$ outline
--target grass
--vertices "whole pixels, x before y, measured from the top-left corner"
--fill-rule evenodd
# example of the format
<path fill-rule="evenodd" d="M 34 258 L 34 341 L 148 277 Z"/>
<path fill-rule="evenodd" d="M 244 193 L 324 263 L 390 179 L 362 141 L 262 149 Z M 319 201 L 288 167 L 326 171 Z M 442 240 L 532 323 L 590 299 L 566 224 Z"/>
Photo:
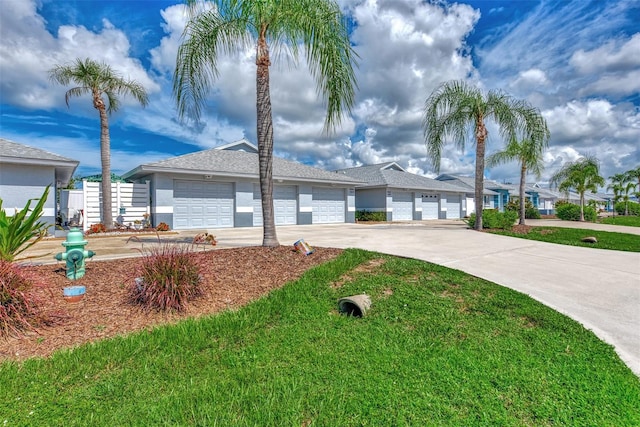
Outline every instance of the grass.
<path fill-rule="evenodd" d="M 605 224 L 618 225 L 629 226 L 640 227 L 640 216 L 614 216 L 616 217 L 610 216 L 612 217 L 608 217 L 600 219 L 599 222 Z"/>
<path fill-rule="evenodd" d="M 477 426 L 623 426 L 640 425 L 640 381 L 619 359 L 613 350 L 579 324 L 524 295 L 464 273 L 420 261 L 387 256 L 360 250 L 347 250 L 336 260 L 311 270 L 298 280 L 239 310 L 96 343 L 57 353 L 50 358 L 0 364 L 0 422 L 6 425 L 115 426 L 181 425 L 218 426 L 447 426 L 454 425 Z M 363 319 L 337 314 L 337 298 L 367 292 L 374 304 Z"/>
<path fill-rule="evenodd" d="M 613 250 L 633 252 L 640 252 L 640 235 L 636 235 L 624 233 L 599 231 L 593 230 L 571 228 L 551 227 L 541 226 L 543 227 L 534 227 L 526 234 L 503 230 L 489 230 L 492 233 L 527 239 L 559 244 Z M 596 237 L 598 243 L 591 243 L 583 242 L 580 240 L 589 236 Z"/>

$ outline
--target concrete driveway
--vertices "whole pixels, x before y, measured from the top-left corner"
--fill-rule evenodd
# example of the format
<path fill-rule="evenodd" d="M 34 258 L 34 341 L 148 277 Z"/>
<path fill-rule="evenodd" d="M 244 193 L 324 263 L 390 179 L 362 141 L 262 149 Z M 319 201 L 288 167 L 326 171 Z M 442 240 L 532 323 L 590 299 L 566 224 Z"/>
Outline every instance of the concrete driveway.
<path fill-rule="evenodd" d="M 604 341 L 614 346 L 621 359 L 640 377 L 640 254 L 551 244 L 478 232 L 467 229 L 465 224 L 459 221 L 426 221 L 416 224 L 350 224 L 277 227 L 278 239 L 282 245 L 292 244 L 301 237 L 310 244 L 321 247 L 359 248 L 428 261 L 463 271 L 524 293 L 581 323 Z M 262 241 L 262 229 L 219 229 L 210 231 L 216 235 L 220 246 L 260 245 Z"/>
<path fill-rule="evenodd" d="M 291 245 L 301 237 L 315 247 L 360 248 L 395 255 L 420 259 L 463 271 L 524 293 L 579 322 L 592 331 L 602 340 L 614 346 L 618 354 L 636 375 L 640 376 L 640 254 L 551 244 L 471 231 L 460 221 L 425 221 L 417 223 L 343 224 L 329 225 L 283 226 L 276 228 L 281 245 Z M 207 230 L 218 238 L 218 248 L 253 246 L 262 244 L 262 227 Z M 137 255 L 134 244 L 127 244 L 127 236 L 89 238 L 88 249 L 96 251 L 95 260 Z M 37 256 L 33 262 L 53 261 L 52 254 L 63 250 L 60 239 L 50 239 L 38 243 L 26 254 Z M 175 234 L 166 234 L 163 239 L 189 242 L 198 231 L 185 231 Z M 577 224 L 561 221 L 536 221 L 536 225 L 570 226 Z M 640 229 L 633 227 L 614 227 L 615 231 L 639 233 Z M 140 236 L 144 241 L 153 242 L 156 236 Z"/>

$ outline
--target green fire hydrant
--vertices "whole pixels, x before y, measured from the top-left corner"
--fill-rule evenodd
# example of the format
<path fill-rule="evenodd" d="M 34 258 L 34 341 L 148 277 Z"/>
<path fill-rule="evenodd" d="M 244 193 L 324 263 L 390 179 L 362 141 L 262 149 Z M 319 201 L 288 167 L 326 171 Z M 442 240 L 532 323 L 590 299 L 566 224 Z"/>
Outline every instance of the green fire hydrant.
<path fill-rule="evenodd" d="M 75 280 L 83 277 L 85 272 L 85 259 L 93 257 L 95 253 L 94 251 L 84 249 L 88 242 L 84 238 L 83 232 L 77 228 L 72 228 L 67 234 L 67 239 L 61 244 L 66 247 L 66 252 L 57 254 L 53 257 L 59 261 L 66 260 L 66 275 L 68 279 Z"/>

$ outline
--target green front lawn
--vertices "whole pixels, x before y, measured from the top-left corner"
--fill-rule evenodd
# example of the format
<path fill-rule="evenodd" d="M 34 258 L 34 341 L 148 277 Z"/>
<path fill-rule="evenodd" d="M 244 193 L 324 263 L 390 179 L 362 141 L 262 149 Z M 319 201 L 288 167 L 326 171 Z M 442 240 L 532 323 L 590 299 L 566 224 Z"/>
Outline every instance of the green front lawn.
<path fill-rule="evenodd" d="M 599 231 L 594 230 L 570 228 L 552 227 L 543 226 L 541 227 L 533 227 L 526 233 L 518 233 L 513 231 L 497 230 L 487 230 L 492 233 L 527 239 L 559 244 L 623 251 L 640 252 L 640 235 L 635 235 L 623 233 Z M 596 237 L 598 243 L 590 243 L 582 242 L 582 239 L 591 236 Z"/>
<path fill-rule="evenodd" d="M 605 224 L 618 225 L 629 226 L 640 227 L 640 216 L 616 216 L 614 217 L 608 217 L 600 219 L 599 222 Z"/>
<path fill-rule="evenodd" d="M 464 273 L 424 262 L 347 249 L 338 259 L 307 272 L 301 279 L 244 308 L 199 320 L 191 320 L 54 354 L 52 358 L 0 364 L 0 422 L 5 425 L 110 426 L 190 425 L 213 426 L 463 426 L 640 426 L 640 381 L 621 361 L 612 348 L 576 322 L 522 294 Z M 337 313 L 337 298 L 362 293 L 370 295 L 374 304 L 364 318 L 351 318 Z"/>

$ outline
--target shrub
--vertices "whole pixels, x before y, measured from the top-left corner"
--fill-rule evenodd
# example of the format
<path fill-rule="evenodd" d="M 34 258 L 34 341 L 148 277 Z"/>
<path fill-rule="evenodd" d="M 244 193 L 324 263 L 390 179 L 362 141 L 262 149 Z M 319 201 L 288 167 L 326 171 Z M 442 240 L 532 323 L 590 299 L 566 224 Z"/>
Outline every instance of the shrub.
<path fill-rule="evenodd" d="M 50 186 L 47 186 L 42 196 L 38 199 L 32 199 L 28 200 L 26 206 L 20 211 L 16 211 L 13 216 L 8 216 L 2 206 L 2 199 L 0 199 L 0 260 L 13 261 L 15 257 L 39 241 L 46 235 L 47 229 L 47 224 L 38 220 L 40 219 L 43 213 L 43 208 L 48 196 Z M 33 210 L 29 207 L 34 200 L 39 200 Z"/>
<path fill-rule="evenodd" d="M 169 230 L 169 226 L 164 222 L 160 222 L 156 227 L 156 231 L 167 231 Z"/>
<path fill-rule="evenodd" d="M 494 209 L 483 209 L 483 229 L 499 229 L 508 230 L 512 229 L 515 222 L 518 217 L 517 212 L 510 211 L 500 212 Z M 476 214 L 472 213 L 466 223 L 472 228 L 474 228 L 476 219 Z"/>
<path fill-rule="evenodd" d="M 580 221 L 580 206 L 575 204 L 569 203 L 562 203 L 560 204 L 556 203 L 555 207 L 556 215 L 559 219 L 571 221 Z M 595 208 L 588 206 L 584 206 L 584 217 L 585 221 L 595 222 L 597 218 L 597 214 Z"/>
<path fill-rule="evenodd" d="M 24 330 L 30 329 L 32 330 L 37 326 L 48 323 L 46 317 L 42 314 L 38 308 L 38 302 L 31 292 L 33 285 L 32 281 L 21 268 L 5 260 L 0 260 L 0 336 L 14 335 L 18 335 Z"/>
<path fill-rule="evenodd" d="M 101 223 L 96 223 L 98 224 L 93 224 L 89 227 L 88 234 L 92 234 L 103 233 L 107 232 L 107 229 L 105 225 Z"/>
<path fill-rule="evenodd" d="M 628 214 L 631 215 L 640 216 L 640 203 L 629 201 L 628 204 Z M 625 204 L 624 200 L 619 202 L 615 203 L 614 208 L 617 214 L 620 215 L 624 215 L 625 213 Z"/>
<path fill-rule="evenodd" d="M 147 251 L 142 250 L 140 278 L 129 285 L 129 293 L 131 301 L 148 309 L 152 308 L 160 310 L 183 310 L 187 302 L 201 294 L 201 288 L 200 267 L 194 259 L 193 255 L 187 246 L 182 246 L 162 243 Z"/>
<path fill-rule="evenodd" d="M 383 222 L 387 220 L 386 212 L 375 212 L 363 210 L 357 210 L 354 218 L 358 221 L 378 221 Z"/>
<path fill-rule="evenodd" d="M 525 219 L 540 219 L 540 214 L 538 209 L 534 207 L 532 203 L 529 199 L 525 199 Z M 518 199 L 510 199 L 506 206 L 506 210 L 515 212 L 519 215 L 520 204 Z"/>

